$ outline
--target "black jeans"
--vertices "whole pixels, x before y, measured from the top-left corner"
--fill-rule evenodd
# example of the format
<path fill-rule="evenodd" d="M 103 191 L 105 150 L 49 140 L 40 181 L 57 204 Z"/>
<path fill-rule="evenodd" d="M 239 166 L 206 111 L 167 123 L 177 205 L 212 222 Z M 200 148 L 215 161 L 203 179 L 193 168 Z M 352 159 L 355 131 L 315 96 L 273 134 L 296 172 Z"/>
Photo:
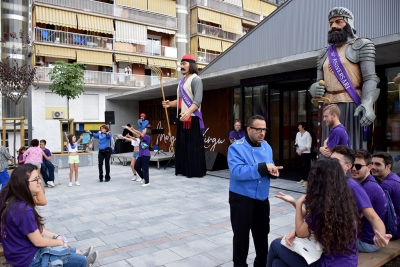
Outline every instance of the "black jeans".
<path fill-rule="evenodd" d="M 134 167 L 138 175 L 143 179 L 144 179 L 146 184 L 149 183 L 149 166 L 150 156 L 141 156 L 137 158 L 137 159 Z"/>
<path fill-rule="evenodd" d="M 268 198 L 263 201 L 250 198 L 230 191 L 229 194 L 230 214 L 232 229 L 234 234 L 233 239 L 233 259 L 234 267 L 246 267 L 248 266 L 246 262 L 249 248 L 249 233 L 251 229 L 256 253 L 256 257 L 254 261 L 254 267 L 265 267 L 268 254 L 268 236 L 270 229 L 270 206 Z"/>
<path fill-rule="evenodd" d="M 41 162 L 41 173 L 44 180 L 46 184 L 50 181 L 54 182 L 54 166 L 52 162 L 45 160 L 44 159 L 42 164 Z M 48 171 L 49 174 L 47 174 L 47 169 Z"/>
<path fill-rule="evenodd" d="M 309 172 L 311 167 L 311 154 L 309 153 L 302 153 L 302 155 L 300 156 L 298 156 L 298 162 L 301 168 L 301 179 L 305 181 L 307 181 Z"/>
<path fill-rule="evenodd" d="M 109 147 L 102 150 L 99 150 L 98 157 L 99 178 L 102 182 L 103 178 L 103 159 L 105 162 L 105 169 L 106 173 L 105 176 L 105 180 L 108 181 L 110 180 L 110 160 L 112 152 L 111 148 Z"/>

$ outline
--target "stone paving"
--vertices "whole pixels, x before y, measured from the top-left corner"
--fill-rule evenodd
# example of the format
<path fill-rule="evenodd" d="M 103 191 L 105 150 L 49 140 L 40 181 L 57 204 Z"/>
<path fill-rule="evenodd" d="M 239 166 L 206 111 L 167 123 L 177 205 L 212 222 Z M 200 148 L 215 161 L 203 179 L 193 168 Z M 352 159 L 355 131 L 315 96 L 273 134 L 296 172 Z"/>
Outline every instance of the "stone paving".
<path fill-rule="evenodd" d="M 67 236 L 73 247 L 85 249 L 91 245 L 100 253 L 99 261 L 93 266 L 145 266 L 184 267 L 232 266 L 232 233 L 229 216 L 228 190 L 229 180 L 217 176 L 228 177 L 228 171 L 210 172 L 203 178 L 188 178 L 174 175 L 174 169 L 170 168 L 157 170 L 155 163 L 150 166 L 150 186 L 141 188 L 140 183 L 131 181 L 132 175 L 130 167 L 116 162 L 111 165 L 111 183 L 98 182 L 97 166 L 79 167 L 79 179 L 81 186 L 68 187 L 68 169 L 60 169 L 57 188 L 46 188 L 47 206 L 39 208 L 39 213 L 46 218 L 46 228 L 58 234 Z M 294 207 L 272 196 L 280 191 L 286 192 L 297 198 L 302 195 L 293 191 L 305 192 L 305 188 L 292 181 L 278 179 L 272 180 L 270 193 L 271 217 L 269 241 L 286 234 L 294 227 Z M 253 243 L 251 239 L 248 260 L 249 266 L 253 262 L 255 255 Z"/>

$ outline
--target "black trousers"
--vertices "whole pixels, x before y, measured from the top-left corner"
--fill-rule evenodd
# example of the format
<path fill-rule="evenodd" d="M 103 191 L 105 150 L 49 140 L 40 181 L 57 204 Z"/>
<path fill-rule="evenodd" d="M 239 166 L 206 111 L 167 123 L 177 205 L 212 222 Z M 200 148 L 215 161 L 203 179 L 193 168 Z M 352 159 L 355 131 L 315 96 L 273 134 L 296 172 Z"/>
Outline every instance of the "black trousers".
<path fill-rule="evenodd" d="M 270 229 L 270 206 L 268 198 L 263 201 L 250 198 L 230 191 L 229 194 L 230 214 L 232 229 L 234 234 L 233 239 L 233 257 L 234 267 L 246 267 L 248 266 L 246 262 L 248 254 L 249 244 L 249 232 L 251 231 L 253 238 L 256 253 L 256 257 L 254 261 L 254 267 L 265 267 L 268 253 L 268 236 Z"/>
<path fill-rule="evenodd" d="M 307 181 L 309 172 L 311 167 L 311 154 L 309 153 L 302 153 L 302 155 L 298 156 L 298 162 L 301 168 L 301 179 L 305 181 Z"/>
<path fill-rule="evenodd" d="M 99 174 L 99 178 L 102 182 L 103 178 L 103 161 L 105 161 L 105 172 L 106 170 L 105 179 L 106 181 L 110 180 L 110 160 L 112 152 L 111 148 L 109 146 L 108 148 L 101 150 L 99 150 L 98 157 L 98 164 Z"/>
<path fill-rule="evenodd" d="M 141 178 L 145 180 L 145 184 L 148 184 L 149 182 L 149 166 L 150 156 L 142 156 L 138 157 L 135 163 L 134 167 L 136 171 Z"/>

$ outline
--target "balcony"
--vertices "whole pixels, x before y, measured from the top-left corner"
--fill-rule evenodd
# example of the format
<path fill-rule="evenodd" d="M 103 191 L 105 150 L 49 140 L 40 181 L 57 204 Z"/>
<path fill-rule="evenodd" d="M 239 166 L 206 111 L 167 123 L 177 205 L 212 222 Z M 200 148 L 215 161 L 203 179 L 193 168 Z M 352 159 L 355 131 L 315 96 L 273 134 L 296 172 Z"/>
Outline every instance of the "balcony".
<path fill-rule="evenodd" d="M 69 8 L 82 10 L 86 12 L 89 12 L 102 14 L 110 16 L 114 16 L 114 6 L 115 5 L 106 3 L 90 0 L 30 0 L 35 3 L 37 3 L 35 2 L 59 6 Z"/>
<path fill-rule="evenodd" d="M 86 70 L 84 75 L 84 79 L 85 85 L 113 86 L 132 87 L 144 87 L 159 84 L 159 80 L 157 76 L 138 75 L 132 74 L 128 75 L 124 73 L 118 73 L 95 71 L 90 71 Z M 48 73 L 53 69 L 49 67 L 37 67 L 37 73 L 40 82 L 51 82 Z M 165 83 L 177 79 L 168 77 L 163 77 L 163 83 Z"/>
<path fill-rule="evenodd" d="M 214 60 L 214 59 L 220 55 L 221 54 L 216 54 L 204 52 L 198 51 L 194 53 L 193 56 L 197 59 L 196 62 L 202 64 L 207 64 Z"/>
<path fill-rule="evenodd" d="M 220 28 L 208 25 L 198 23 L 191 26 L 190 33 L 192 35 L 196 34 L 200 34 L 207 35 L 220 38 L 229 40 L 236 41 L 242 37 L 242 35 L 224 31 Z"/>
<path fill-rule="evenodd" d="M 245 11 L 239 6 L 233 5 L 222 1 L 214 0 L 191 0 L 190 2 L 190 6 L 191 8 L 197 5 L 207 7 L 213 10 L 219 11 L 222 13 L 232 14 L 233 15 L 242 17 L 256 22 L 260 22 L 260 15 Z"/>
<path fill-rule="evenodd" d="M 58 43 L 59 44 L 74 45 L 95 48 L 107 49 L 112 50 L 113 48 L 113 39 L 111 38 L 96 36 L 74 33 L 47 29 L 35 28 L 35 35 L 34 37 L 35 41 L 42 42 Z"/>
<path fill-rule="evenodd" d="M 156 25 L 173 28 L 177 28 L 177 18 L 161 14 L 151 12 L 143 10 L 130 8 L 125 6 L 114 5 L 114 16 L 136 21 L 138 21 L 151 24 Z"/>

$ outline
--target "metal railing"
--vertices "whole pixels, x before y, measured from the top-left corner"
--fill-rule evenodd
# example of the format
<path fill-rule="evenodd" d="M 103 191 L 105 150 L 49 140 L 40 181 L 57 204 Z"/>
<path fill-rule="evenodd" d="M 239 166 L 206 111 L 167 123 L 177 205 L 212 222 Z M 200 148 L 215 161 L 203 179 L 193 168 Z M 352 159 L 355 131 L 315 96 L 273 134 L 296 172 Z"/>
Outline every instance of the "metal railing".
<path fill-rule="evenodd" d="M 146 44 L 148 45 L 131 44 L 135 47 L 135 53 L 151 55 L 166 57 L 170 58 L 177 59 L 177 49 L 176 47 L 172 47 L 157 45 Z"/>
<path fill-rule="evenodd" d="M 114 6 L 114 16 L 132 20 L 158 25 L 165 26 L 173 28 L 177 28 L 177 18 L 157 13 L 150 12 L 148 11 L 130 8 L 125 6 L 115 5 Z"/>
<path fill-rule="evenodd" d="M 31 0 L 34 2 L 38 2 L 43 3 L 60 6 L 69 8 L 83 10 L 87 12 L 91 12 L 96 13 L 112 16 L 114 15 L 114 5 L 97 1 L 91 0 Z"/>
<path fill-rule="evenodd" d="M 246 11 L 243 10 L 242 7 L 238 6 L 232 4 L 217 0 L 191 0 L 190 3 L 191 7 L 198 5 L 207 7 L 221 12 L 230 14 L 246 18 L 252 20 L 256 22 L 260 22 L 260 15 L 256 14 Z"/>
<path fill-rule="evenodd" d="M 84 81 L 86 85 L 106 85 L 115 86 L 138 87 L 144 87 L 159 84 L 159 80 L 157 76 L 139 75 L 134 74 L 116 73 L 110 72 L 92 71 L 86 70 L 84 74 Z M 49 67 L 36 67 L 39 81 L 51 82 L 48 74 L 53 69 Z M 168 77 L 163 77 L 163 83 L 171 81 L 177 79 Z"/>
<path fill-rule="evenodd" d="M 216 54 L 205 52 L 198 51 L 194 53 L 194 57 L 196 58 L 196 62 L 199 63 L 204 63 L 208 64 L 209 63 L 219 56 L 221 54 Z"/>
<path fill-rule="evenodd" d="M 34 40 L 41 42 L 48 42 L 61 44 L 82 46 L 95 48 L 99 48 L 113 50 L 113 39 L 111 38 L 96 36 L 74 33 L 61 31 L 48 29 L 35 28 Z"/>
<path fill-rule="evenodd" d="M 229 40 L 236 41 L 242 37 L 244 35 L 241 35 L 225 31 L 224 31 L 220 28 L 208 25 L 198 23 L 191 26 L 190 31 L 190 35 L 197 34 L 202 34 L 211 36 L 225 39 Z"/>

